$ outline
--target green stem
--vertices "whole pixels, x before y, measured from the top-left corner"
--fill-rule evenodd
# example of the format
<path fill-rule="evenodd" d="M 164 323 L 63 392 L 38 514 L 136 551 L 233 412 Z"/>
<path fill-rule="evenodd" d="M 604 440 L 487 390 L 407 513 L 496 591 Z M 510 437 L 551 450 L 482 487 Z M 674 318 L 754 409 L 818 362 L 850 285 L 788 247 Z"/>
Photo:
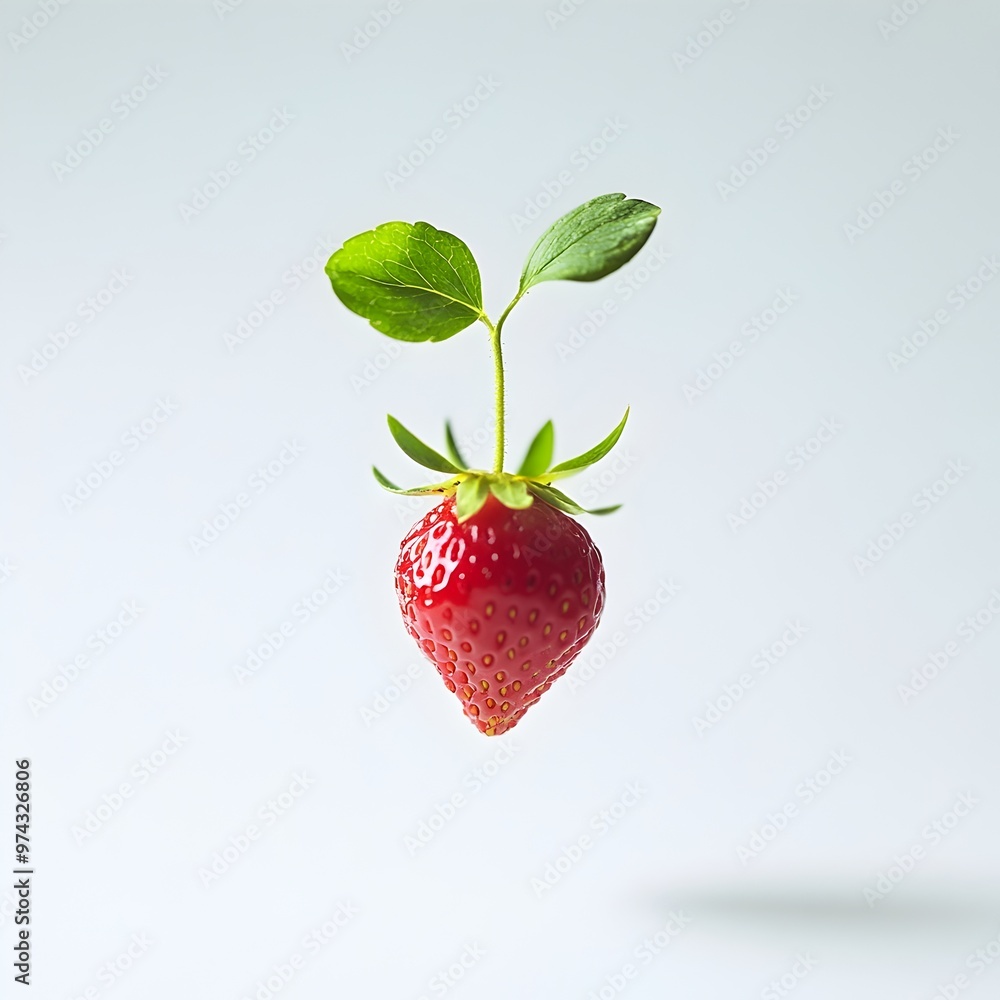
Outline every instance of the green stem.
<path fill-rule="evenodd" d="M 495 408 L 495 422 L 496 432 L 494 460 L 494 472 L 502 473 L 505 454 L 505 389 L 504 372 L 499 325 L 495 326 L 484 314 L 481 318 L 489 331 L 494 364 Z"/>
<path fill-rule="evenodd" d="M 507 317 L 524 292 L 519 292 L 506 307 L 495 326 L 484 314 L 480 317 L 489 330 L 494 364 L 495 406 L 495 420 L 496 434 L 494 458 L 494 472 L 498 474 L 503 472 L 505 453 L 505 378 L 502 354 L 501 335 L 503 325 Z"/>

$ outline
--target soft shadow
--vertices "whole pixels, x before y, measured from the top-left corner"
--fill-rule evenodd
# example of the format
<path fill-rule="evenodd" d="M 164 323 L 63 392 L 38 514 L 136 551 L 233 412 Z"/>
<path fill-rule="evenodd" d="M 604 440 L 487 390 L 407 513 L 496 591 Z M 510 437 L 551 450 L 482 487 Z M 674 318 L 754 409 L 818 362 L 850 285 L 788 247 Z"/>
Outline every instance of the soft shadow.
<path fill-rule="evenodd" d="M 1000 884 L 943 882 L 919 887 L 902 884 L 872 908 L 866 902 L 855 879 L 845 879 L 840 882 L 774 881 L 747 883 L 688 884 L 666 887 L 647 900 L 661 916 L 680 908 L 704 931 L 718 938 L 786 944 L 790 947 L 811 943 L 819 948 L 821 942 L 838 952 L 875 952 L 900 948 L 971 950 L 1000 934 Z"/>
<path fill-rule="evenodd" d="M 1000 885 L 946 883 L 917 890 L 904 885 L 870 908 L 858 888 L 845 889 L 843 885 L 769 882 L 744 885 L 728 884 L 679 886 L 663 892 L 658 908 L 687 907 L 705 916 L 743 920 L 760 919 L 775 922 L 846 925 L 880 923 L 918 924 L 932 926 L 938 924 L 1000 922 Z"/>

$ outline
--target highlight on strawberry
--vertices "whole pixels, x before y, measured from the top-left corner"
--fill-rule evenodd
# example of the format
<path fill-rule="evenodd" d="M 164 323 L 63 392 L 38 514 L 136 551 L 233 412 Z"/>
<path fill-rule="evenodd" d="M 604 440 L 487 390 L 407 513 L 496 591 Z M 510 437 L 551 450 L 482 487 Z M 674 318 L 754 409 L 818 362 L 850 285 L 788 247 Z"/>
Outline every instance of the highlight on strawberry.
<path fill-rule="evenodd" d="M 330 257 L 325 270 L 340 301 L 386 336 L 410 342 L 447 340 L 478 321 L 488 330 L 494 363 L 496 439 L 492 470 L 471 468 L 458 449 L 450 422 L 445 421 L 445 455 L 432 449 L 389 415 L 389 433 L 414 462 L 448 478 L 422 486 L 401 489 L 375 468 L 374 476 L 383 488 L 397 494 L 443 497 L 405 536 L 395 568 L 395 586 L 405 626 L 479 730 L 489 736 L 506 733 L 575 660 L 598 626 L 606 594 L 602 558 L 588 531 L 570 515 L 611 513 L 617 506 L 587 511 L 552 484 L 589 467 L 611 452 L 625 426 L 629 410 L 606 438 L 583 454 L 554 464 L 554 427 L 548 420 L 531 441 L 515 473 L 505 471 L 505 375 L 500 339 L 504 325 L 515 305 L 532 287 L 549 280 L 596 281 L 619 269 L 642 248 L 655 226 L 659 207 L 617 192 L 594 198 L 561 217 L 540 237 L 528 255 L 516 293 L 494 324 L 483 309 L 479 267 L 465 242 L 426 223 L 389 222 L 351 238 Z"/>

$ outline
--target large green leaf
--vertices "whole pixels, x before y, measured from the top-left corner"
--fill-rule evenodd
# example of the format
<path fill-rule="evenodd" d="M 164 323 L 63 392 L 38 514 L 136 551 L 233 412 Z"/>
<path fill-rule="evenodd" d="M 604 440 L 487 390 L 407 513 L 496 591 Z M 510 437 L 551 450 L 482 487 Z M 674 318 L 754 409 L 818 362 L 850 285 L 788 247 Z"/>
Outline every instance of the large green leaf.
<path fill-rule="evenodd" d="M 586 452 L 574 458 L 561 463 L 539 477 L 545 480 L 557 479 L 572 475 L 594 464 L 607 455 L 617 442 L 620 437 L 628 418 L 630 410 L 627 408 L 621 421 L 611 433 L 597 445 Z"/>
<path fill-rule="evenodd" d="M 459 473 L 463 471 L 446 458 L 428 446 L 409 431 L 397 420 L 390 414 L 387 419 L 391 434 L 402 450 L 412 459 L 419 464 L 429 469 L 449 473 Z"/>
<path fill-rule="evenodd" d="M 426 223 L 389 222 L 351 238 L 329 258 L 326 269 L 336 295 L 350 309 L 368 320 L 375 329 L 391 337 L 407 341 L 441 341 L 463 330 L 482 315 L 481 281 L 478 266 L 469 248 L 459 239 Z"/>
<path fill-rule="evenodd" d="M 519 294 L 542 281 L 561 279 L 581 281 L 594 281 L 616 270 L 633 257 L 646 242 L 655 225 L 660 208 L 642 200 L 628 199 L 620 192 L 594 198 L 560 218 L 542 235 L 530 252 L 521 276 Z"/>

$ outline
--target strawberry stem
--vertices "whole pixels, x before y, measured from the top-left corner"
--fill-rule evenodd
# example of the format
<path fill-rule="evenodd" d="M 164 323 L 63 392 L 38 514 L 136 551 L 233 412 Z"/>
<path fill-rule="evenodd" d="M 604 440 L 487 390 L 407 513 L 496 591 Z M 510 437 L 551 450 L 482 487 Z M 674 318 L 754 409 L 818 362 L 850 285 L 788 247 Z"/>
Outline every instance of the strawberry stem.
<path fill-rule="evenodd" d="M 498 474 L 503 472 L 505 453 L 505 379 L 502 355 L 501 334 L 503 325 L 508 315 L 524 293 L 520 290 L 504 310 L 495 327 L 485 314 L 480 317 L 489 330 L 490 334 L 494 365 L 496 440 L 494 458 L 494 472 Z"/>
<path fill-rule="evenodd" d="M 495 402 L 495 430 L 496 436 L 494 458 L 494 473 L 502 473 L 505 455 L 505 379 L 499 326 L 489 325 L 490 335 L 494 366 Z"/>

